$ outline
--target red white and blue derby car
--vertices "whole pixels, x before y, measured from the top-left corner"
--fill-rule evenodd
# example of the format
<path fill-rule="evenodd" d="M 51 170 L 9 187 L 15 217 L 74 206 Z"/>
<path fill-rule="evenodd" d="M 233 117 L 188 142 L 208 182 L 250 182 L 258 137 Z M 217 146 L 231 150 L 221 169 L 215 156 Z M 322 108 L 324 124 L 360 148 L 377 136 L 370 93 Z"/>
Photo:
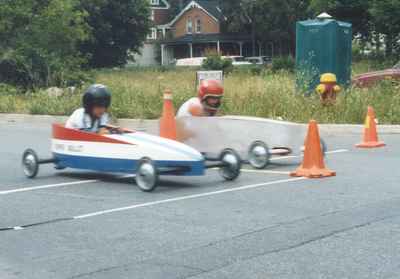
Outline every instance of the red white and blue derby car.
<path fill-rule="evenodd" d="M 28 149 L 23 153 L 22 163 L 24 172 L 27 177 L 33 178 L 37 175 L 40 164 L 48 164 L 53 163 L 57 169 L 71 168 L 104 172 L 109 172 L 135 174 L 136 183 L 142 191 L 153 191 L 157 185 L 159 175 L 196 176 L 203 176 L 207 168 L 219 168 L 223 178 L 227 180 L 234 180 L 240 175 L 241 161 L 239 156 L 233 149 L 224 149 L 217 158 L 208 158 L 193 148 L 179 142 L 151 135 L 141 132 L 126 130 L 122 132 L 101 135 L 80 130 L 66 128 L 59 124 L 53 124 L 52 150 L 53 158 L 41 160 L 33 149 Z"/>

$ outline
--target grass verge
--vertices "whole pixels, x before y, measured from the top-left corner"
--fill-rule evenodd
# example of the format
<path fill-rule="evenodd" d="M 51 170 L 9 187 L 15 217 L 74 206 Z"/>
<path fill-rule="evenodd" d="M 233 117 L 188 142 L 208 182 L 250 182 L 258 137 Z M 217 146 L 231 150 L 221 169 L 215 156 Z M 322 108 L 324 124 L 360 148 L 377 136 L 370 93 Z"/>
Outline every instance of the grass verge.
<path fill-rule="evenodd" d="M 336 105 L 326 107 L 321 105 L 316 93 L 310 97 L 305 97 L 295 92 L 295 78 L 293 74 L 285 71 L 274 73 L 267 71 L 257 75 L 249 71 L 236 71 L 225 78 L 224 84 L 226 93 L 222 109 L 224 114 L 264 117 L 297 122 L 306 122 L 312 118 L 322 123 L 363 123 L 367 105 L 373 105 L 381 123 L 390 124 L 400 124 L 400 85 L 390 81 L 385 81 L 370 89 L 349 88 L 339 95 Z M 96 73 L 96 82 L 105 84 L 110 87 L 113 93 L 112 115 L 117 118 L 130 118 L 153 119 L 160 117 L 162 105 L 162 91 L 166 88 L 172 89 L 176 108 L 189 98 L 195 95 L 195 71 L 190 69 L 165 70 L 153 68 L 143 69 L 134 68 L 121 70 L 104 70 Z M 81 94 L 66 94 L 60 97 L 50 97 L 43 90 L 33 93 L 20 94 L 13 92 L 0 92 L 0 112 L 7 113 L 19 113 L 61 115 L 68 115 L 80 105 Z M 353 72 L 358 73 L 377 69 L 373 65 L 366 62 L 359 62 L 353 66 Z"/>

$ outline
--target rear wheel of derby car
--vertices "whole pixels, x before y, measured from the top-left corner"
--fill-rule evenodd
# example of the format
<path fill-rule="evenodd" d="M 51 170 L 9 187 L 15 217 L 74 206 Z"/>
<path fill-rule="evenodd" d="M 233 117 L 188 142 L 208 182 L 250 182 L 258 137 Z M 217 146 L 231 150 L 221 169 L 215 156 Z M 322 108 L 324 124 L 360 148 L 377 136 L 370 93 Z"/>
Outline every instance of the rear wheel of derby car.
<path fill-rule="evenodd" d="M 320 142 L 320 143 L 322 154 L 325 157 L 327 150 L 327 146 L 324 140 L 321 137 Z M 301 149 L 301 153 L 302 151 L 304 154 L 305 149 L 305 146 L 304 145 Z"/>
<path fill-rule="evenodd" d="M 264 169 L 270 162 L 271 155 L 268 146 L 265 142 L 261 141 L 254 141 L 250 146 L 248 152 L 248 161 L 251 166 L 257 169 Z"/>
<path fill-rule="evenodd" d="M 31 149 L 28 149 L 24 151 L 22 158 L 22 165 L 24 173 L 28 178 L 34 178 L 38 174 L 39 168 L 39 160 L 37 155 L 35 151 Z"/>
<path fill-rule="evenodd" d="M 136 173 L 136 183 L 141 190 L 145 192 L 150 192 L 154 190 L 157 186 L 158 180 L 158 172 L 153 161 L 151 159 L 147 158 L 142 158 L 144 159 L 141 159 L 138 165 Z"/>
<path fill-rule="evenodd" d="M 240 175 L 241 167 L 241 159 L 237 152 L 235 150 L 231 149 L 226 149 L 221 152 L 220 156 L 220 160 L 223 165 L 220 169 L 220 173 L 222 177 L 226 180 L 230 181 L 234 180 Z"/>

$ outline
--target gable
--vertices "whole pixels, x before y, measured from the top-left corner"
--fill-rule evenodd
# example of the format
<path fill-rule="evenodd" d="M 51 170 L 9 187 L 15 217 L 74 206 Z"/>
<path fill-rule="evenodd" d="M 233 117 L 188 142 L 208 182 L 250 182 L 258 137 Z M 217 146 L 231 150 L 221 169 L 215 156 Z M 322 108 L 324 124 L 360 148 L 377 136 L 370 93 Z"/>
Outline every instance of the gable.
<path fill-rule="evenodd" d="M 151 9 L 169 9 L 170 7 L 170 5 L 167 0 L 148 0 L 150 5 Z"/>
<path fill-rule="evenodd" d="M 222 12 L 218 6 L 216 1 L 196 0 L 192 0 L 194 1 L 189 2 L 173 20 L 167 25 L 172 26 L 176 23 L 176 22 L 188 12 L 191 10 L 196 8 L 203 11 L 206 15 L 213 19 L 218 24 L 220 20 L 224 18 L 222 14 Z"/>

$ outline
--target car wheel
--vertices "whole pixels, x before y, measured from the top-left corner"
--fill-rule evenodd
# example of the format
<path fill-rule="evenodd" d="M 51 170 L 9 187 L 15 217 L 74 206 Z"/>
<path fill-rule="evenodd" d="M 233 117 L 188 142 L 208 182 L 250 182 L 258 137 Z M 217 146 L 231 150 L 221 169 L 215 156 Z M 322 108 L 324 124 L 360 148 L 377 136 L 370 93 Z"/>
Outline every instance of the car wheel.
<path fill-rule="evenodd" d="M 139 163 L 136 172 L 136 183 L 141 190 L 145 192 L 150 192 L 154 190 L 157 186 L 158 180 L 158 172 L 152 160 L 148 158 L 144 158 L 139 161 Z"/>
<path fill-rule="evenodd" d="M 223 165 L 220 169 L 220 173 L 222 177 L 226 180 L 231 181 L 236 179 L 240 174 L 242 162 L 240 157 L 236 151 L 232 149 L 226 149 L 221 152 L 220 156 L 220 160 Z"/>
<path fill-rule="evenodd" d="M 326 156 L 327 148 L 326 142 L 321 138 L 320 141 L 321 148 L 322 154 L 325 157 Z M 305 146 L 304 145 L 301 149 L 301 151 L 303 154 L 305 150 Z"/>
<path fill-rule="evenodd" d="M 33 178 L 37 176 L 39 169 L 39 160 L 37 155 L 35 151 L 31 149 L 28 149 L 24 151 L 22 158 L 22 166 L 24 174 L 29 178 Z"/>
<path fill-rule="evenodd" d="M 251 166 L 257 169 L 264 169 L 270 162 L 271 155 L 267 144 L 262 141 L 254 141 L 250 146 L 248 152 L 248 161 Z"/>

